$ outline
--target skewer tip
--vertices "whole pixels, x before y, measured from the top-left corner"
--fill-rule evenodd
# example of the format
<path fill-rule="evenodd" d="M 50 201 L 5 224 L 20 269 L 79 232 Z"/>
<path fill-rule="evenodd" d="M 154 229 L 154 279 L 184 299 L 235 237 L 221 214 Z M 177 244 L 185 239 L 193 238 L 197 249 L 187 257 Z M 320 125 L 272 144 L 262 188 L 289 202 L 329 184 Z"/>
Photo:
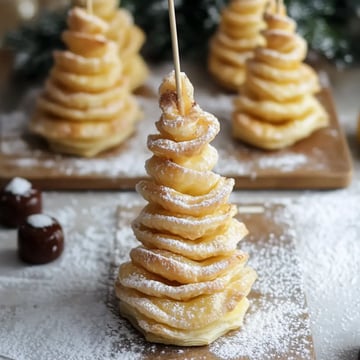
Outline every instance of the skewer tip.
<path fill-rule="evenodd" d="M 86 3 L 86 5 L 88 13 L 92 15 L 93 13 L 93 1 L 91 0 L 87 0 Z"/>
<path fill-rule="evenodd" d="M 184 106 L 182 98 L 182 82 L 181 77 L 180 62 L 178 42 L 176 23 L 176 18 L 175 11 L 174 0 L 168 0 L 169 12 L 169 16 L 171 32 L 172 44 L 173 53 L 173 57 L 175 69 L 176 90 L 177 92 L 178 105 L 181 115 L 185 114 L 184 113 Z"/>

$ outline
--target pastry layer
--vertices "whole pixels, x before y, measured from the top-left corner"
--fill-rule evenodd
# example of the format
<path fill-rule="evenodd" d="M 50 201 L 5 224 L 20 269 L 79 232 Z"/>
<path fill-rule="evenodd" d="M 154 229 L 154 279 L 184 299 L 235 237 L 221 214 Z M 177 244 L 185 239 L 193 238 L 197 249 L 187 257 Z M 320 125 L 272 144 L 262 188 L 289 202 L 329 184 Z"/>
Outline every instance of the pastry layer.
<path fill-rule="evenodd" d="M 181 73 L 183 110 L 179 105 L 173 71 L 163 82 L 159 89 L 162 114 L 156 126 L 159 133 L 148 137 L 148 148 L 154 155 L 145 163 L 150 179 L 139 182 L 136 188 L 148 203 L 132 223 L 133 233 L 142 244 L 130 251 L 130 262 L 121 265 L 115 286 L 116 294 L 120 301 L 120 313 L 134 324 L 150 341 L 176 345 L 194 346 L 207 344 L 229 331 L 240 326 L 248 305 L 247 296 L 256 278 L 256 272 L 246 265 L 249 255 L 237 248 L 238 244 L 247 234 L 246 226 L 234 218 L 238 208 L 228 202 L 234 183 L 233 179 L 227 179 L 212 172 L 218 158 L 217 150 L 209 144 L 219 131 L 219 124 L 216 118 L 202 110 L 194 101 L 192 85 L 185 75 Z"/>
<path fill-rule="evenodd" d="M 291 145 L 311 135 L 315 131 L 328 125 L 328 116 L 322 106 L 314 96 L 320 89 L 318 77 L 312 68 L 303 63 L 307 53 L 307 45 L 304 39 L 295 33 L 296 25 L 294 21 L 286 16 L 285 6 L 278 13 L 271 6 L 265 16 L 267 27 L 263 34 L 267 44 L 257 48 L 254 53 L 254 57 L 247 62 L 246 77 L 239 96 L 234 101 L 235 108 L 232 119 L 233 136 L 252 145 L 268 150 L 280 149 Z"/>
<path fill-rule="evenodd" d="M 258 46 L 263 45 L 264 41 L 261 31 L 265 28 L 265 24 L 262 18 L 264 10 L 266 4 L 266 0 L 232 0 L 222 13 L 219 28 L 210 42 L 210 51 L 208 61 L 208 67 L 210 72 L 219 83 L 225 88 L 232 91 L 238 91 L 245 78 L 245 69 L 246 61 L 253 56 L 254 49 Z"/>

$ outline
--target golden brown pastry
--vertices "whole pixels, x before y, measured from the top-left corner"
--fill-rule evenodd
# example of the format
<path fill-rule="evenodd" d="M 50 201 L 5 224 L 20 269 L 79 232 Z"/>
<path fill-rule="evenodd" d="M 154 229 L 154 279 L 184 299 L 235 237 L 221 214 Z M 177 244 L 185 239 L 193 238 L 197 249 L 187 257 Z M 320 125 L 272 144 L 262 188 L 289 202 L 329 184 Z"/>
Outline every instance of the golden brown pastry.
<path fill-rule="evenodd" d="M 64 31 L 62 38 L 68 49 L 64 51 L 55 51 L 54 56 L 55 64 L 45 85 L 44 91 L 38 99 L 36 109 L 30 124 L 30 130 L 46 139 L 54 151 L 58 152 L 90 157 L 95 155 L 102 151 L 117 145 L 133 133 L 135 123 L 139 118 L 140 112 L 134 97 L 130 93 L 128 85 L 122 74 L 122 65 L 117 53 L 118 49 L 116 44 L 105 37 L 108 28 L 107 24 L 97 17 L 89 14 L 81 8 L 74 8 L 69 12 L 68 19 L 69 30 Z"/>
<path fill-rule="evenodd" d="M 265 27 L 263 16 L 264 10 L 267 0 L 231 0 L 229 4 L 222 13 L 220 25 L 210 43 L 210 50 L 208 62 L 209 71 L 220 84 L 228 90 L 237 91 L 244 81 L 245 75 L 245 66 L 246 60 L 253 56 L 253 52 L 256 47 L 265 43 L 261 32 Z"/>
<path fill-rule="evenodd" d="M 286 10 L 283 6 L 278 14 L 272 10 L 266 13 L 265 18 L 267 29 L 263 32 L 266 40 L 266 46 L 257 48 L 252 59 L 247 62 L 247 70 L 246 79 L 241 89 L 241 93 L 235 100 L 235 109 L 233 115 L 233 132 L 234 136 L 248 143 L 261 148 L 270 150 L 283 148 L 307 137 L 315 131 L 328 125 L 328 115 L 313 94 L 320 90 L 319 80 L 313 69 L 303 63 L 307 53 L 307 45 L 304 39 L 295 33 L 296 25 L 294 21 L 286 16 Z"/>
<path fill-rule="evenodd" d="M 116 294 L 120 301 L 120 313 L 144 334 L 147 340 L 167 344 L 193 346 L 208 344 L 229 331 L 241 326 L 248 304 L 247 296 L 256 277 L 255 271 L 245 265 L 249 256 L 237 248 L 237 243 L 248 233 L 245 225 L 233 218 L 238 209 L 228 201 L 235 181 L 216 175 L 212 170 L 218 159 L 217 151 L 209 144 L 219 132 L 219 123 L 213 115 L 205 112 L 194 102 L 192 85 L 186 76 L 182 73 L 182 92 L 184 104 L 184 115 L 180 114 L 178 106 L 174 72 L 163 81 L 159 91 L 162 115 L 156 126 L 160 134 L 148 136 L 148 147 L 153 155 L 146 163 L 146 169 L 151 179 L 142 181 L 137 186 L 137 191 L 149 202 L 132 224 L 134 233 L 141 245 L 130 252 L 131 261 L 121 265 L 115 286 Z"/>
<path fill-rule="evenodd" d="M 93 5 L 94 13 L 108 23 L 109 27 L 107 33 L 107 37 L 118 44 L 120 58 L 123 64 L 123 74 L 128 78 L 130 89 L 134 90 L 144 84 L 148 76 L 149 72 L 145 63 L 139 52 L 145 41 L 145 34 L 139 27 L 135 25 L 131 13 L 125 9 L 119 7 L 119 0 L 93 0 Z M 86 0 L 76 0 L 75 2 L 82 6 L 86 6 Z"/>

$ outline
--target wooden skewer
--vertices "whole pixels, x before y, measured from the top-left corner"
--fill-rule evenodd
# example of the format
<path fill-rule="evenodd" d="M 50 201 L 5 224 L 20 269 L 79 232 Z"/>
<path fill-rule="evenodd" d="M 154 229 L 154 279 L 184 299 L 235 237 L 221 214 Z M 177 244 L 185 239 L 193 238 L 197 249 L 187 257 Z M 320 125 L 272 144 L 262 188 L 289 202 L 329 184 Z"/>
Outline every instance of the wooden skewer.
<path fill-rule="evenodd" d="M 88 13 L 92 15 L 93 13 L 93 1 L 91 0 L 87 0 L 87 9 Z"/>
<path fill-rule="evenodd" d="M 172 42 L 173 58 L 175 69 L 176 88 L 178 104 L 181 115 L 184 115 L 184 104 L 182 98 L 182 89 L 181 76 L 180 63 L 179 52 L 177 32 L 176 23 L 175 9 L 174 4 L 174 0 L 168 0 L 169 12 L 169 16 Z"/>
<path fill-rule="evenodd" d="M 275 4 L 274 0 L 268 0 L 265 5 L 264 11 L 264 15 L 268 13 L 272 12 L 274 7 L 273 7 Z"/>
<path fill-rule="evenodd" d="M 277 13 L 280 13 L 284 5 L 284 4 L 283 0 L 277 0 Z"/>

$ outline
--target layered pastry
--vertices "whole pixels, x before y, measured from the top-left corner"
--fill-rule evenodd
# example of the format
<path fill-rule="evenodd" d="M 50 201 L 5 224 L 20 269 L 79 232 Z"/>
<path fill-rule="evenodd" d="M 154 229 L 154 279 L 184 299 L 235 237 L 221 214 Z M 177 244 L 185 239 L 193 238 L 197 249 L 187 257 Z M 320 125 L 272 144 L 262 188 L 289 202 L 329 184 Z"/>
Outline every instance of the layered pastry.
<path fill-rule="evenodd" d="M 235 108 L 232 120 L 234 136 L 252 145 L 269 150 L 282 148 L 293 144 L 298 141 L 307 137 L 317 130 L 328 125 L 328 115 L 314 95 L 320 90 L 319 80 L 314 70 L 303 62 L 307 54 L 307 42 L 296 33 L 296 23 L 286 15 L 286 8 L 282 6 L 276 13 L 272 7 L 265 15 L 265 20 L 267 24 L 267 28 L 263 33 L 266 40 L 266 45 L 255 50 L 254 57 L 247 62 L 246 78 L 239 95 L 234 102 Z"/>
<path fill-rule="evenodd" d="M 184 346 L 196 346 L 208 344 L 229 331 L 240 327 L 249 304 L 247 296 L 256 278 L 256 272 L 246 265 L 249 255 L 237 248 L 238 243 L 248 233 L 245 225 L 233 218 L 238 209 L 228 201 L 235 181 L 216 175 L 212 170 L 219 158 L 216 149 L 209 144 L 219 132 L 219 121 L 212 115 L 205 112 L 194 102 L 193 88 L 186 75 L 182 74 L 182 95 L 184 111 L 180 112 L 178 105 L 174 73 L 170 73 L 164 80 L 159 90 L 162 115 L 156 126 L 160 133 L 148 136 L 148 147 L 153 155 L 146 163 L 146 169 L 150 179 L 139 182 L 136 189 L 148 203 L 132 224 L 134 235 L 141 244 L 130 252 L 131 261 L 121 265 L 115 286 L 120 305 L 120 313 L 145 335 L 148 341 Z"/>
<path fill-rule="evenodd" d="M 15 228 L 24 222 L 29 215 L 40 213 L 42 210 L 42 194 L 40 190 L 33 187 L 33 186 L 28 180 L 19 177 L 15 177 L 0 190 L 0 224 L 11 228 Z"/>
<path fill-rule="evenodd" d="M 46 139 L 54 151 L 88 157 L 93 156 L 122 142 L 134 132 L 136 122 L 140 116 L 140 111 L 135 98 L 131 95 L 128 83 L 123 75 L 123 70 L 116 43 L 108 40 L 105 35 L 108 30 L 108 26 L 104 21 L 80 8 L 74 8 L 69 12 L 68 19 L 69 30 L 64 31 L 62 38 L 68 49 L 64 51 L 55 51 L 54 56 L 55 64 L 45 85 L 45 89 L 38 99 L 36 109 L 30 124 L 30 130 Z"/>
<path fill-rule="evenodd" d="M 238 91 L 245 78 L 245 66 L 246 60 L 253 56 L 253 52 L 256 47 L 264 44 L 264 39 L 261 32 L 265 27 L 263 19 L 263 15 L 267 0 L 231 0 L 228 6 L 223 10 L 219 27 L 217 31 L 211 40 L 208 64 L 209 71 L 220 84 L 227 89 L 233 91 Z"/>
<path fill-rule="evenodd" d="M 139 53 L 145 41 L 145 33 L 137 26 L 134 23 L 133 17 L 130 12 L 123 8 L 119 8 L 119 0 L 93 0 L 93 5 L 94 13 L 103 19 L 109 26 L 107 33 L 108 38 L 117 43 L 119 50 L 119 54 L 124 67 L 123 70 L 124 75 L 128 78 L 130 89 L 133 90 L 141 86 L 147 79 L 149 72 L 147 67 L 142 57 Z M 75 2 L 82 6 L 86 6 L 86 0 L 76 0 Z"/>

